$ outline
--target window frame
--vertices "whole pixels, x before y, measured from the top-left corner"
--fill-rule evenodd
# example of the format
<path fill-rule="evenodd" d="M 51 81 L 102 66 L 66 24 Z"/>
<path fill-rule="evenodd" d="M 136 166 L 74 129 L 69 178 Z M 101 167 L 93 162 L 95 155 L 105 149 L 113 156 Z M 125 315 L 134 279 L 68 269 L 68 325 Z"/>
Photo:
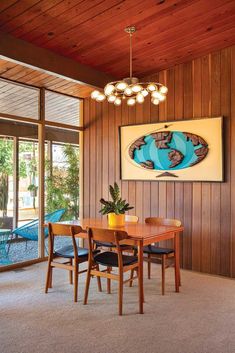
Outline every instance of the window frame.
<path fill-rule="evenodd" d="M 39 186 L 39 226 L 38 249 L 38 258 L 36 259 L 8 265 L 0 267 L 0 272 L 22 267 L 43 261 L 46 259 L 44 247 L 44 226 L 45 204 L 45 199 L 44 194 L 45 184 L 44 180 L 45 174 L 45 152 L 46 132 L 46 127 L 54 127 L 78 132 L 78 141 L 80 152 L 80 165 L 79 178 L 80 182 L 79 217 L 83 217 L 83 137 L 84 132 L 83 121 L 83 111 L 84 107 L 83 105 L 84 99 L 76 97 L 66 94 L 46 89 L 42 87 L 40 88 L 32 85 L 24 84 L 7 79 L 4 78 L 5 81 L 8 81 L 17 85 L 25 87 L 30 87 L 39 90 L 39 101 L 38 105 L 39 115 L 39 119 L 30 118 L 5 114 L 0 112 L 0 119 L 11 120 L 18 122 L 30 123 L 37 126 L 38 130 L 39 162 L 38 160 Z M 75 126 L 59 123 L 48 121 L 45 118 L 45 91 L 50 91 L 61 95 L 78 99 L 80 102 L 80 126 Z"/>

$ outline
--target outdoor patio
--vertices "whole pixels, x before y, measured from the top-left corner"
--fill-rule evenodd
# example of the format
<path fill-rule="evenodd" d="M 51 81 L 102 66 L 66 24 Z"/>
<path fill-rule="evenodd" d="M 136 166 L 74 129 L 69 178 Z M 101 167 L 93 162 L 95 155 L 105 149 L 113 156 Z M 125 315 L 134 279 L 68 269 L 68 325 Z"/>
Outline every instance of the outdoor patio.
<path fill-rule="evenodd" d="M 8 258 L 0 258 L 0 266 L 4 265 L 9 264 L 17 263 L 34 259 L 38 258 L 38 242 L 36 241 L 26 241 L 22 239 L 21 239 L 17 241 L 13 240 L 12 242 L 11 240 L 7 242 L 6 248 L 7 252 L 9 247 Z M 58 248 L 65 245 L 69 244 L 69 239 L 61 237 L 58 239 L 56 239 L 55 243 Z M 46 248 L 45 252 L 47 253 L 48 245 L 48 237 L 45 241 L 45 248 Z"/>

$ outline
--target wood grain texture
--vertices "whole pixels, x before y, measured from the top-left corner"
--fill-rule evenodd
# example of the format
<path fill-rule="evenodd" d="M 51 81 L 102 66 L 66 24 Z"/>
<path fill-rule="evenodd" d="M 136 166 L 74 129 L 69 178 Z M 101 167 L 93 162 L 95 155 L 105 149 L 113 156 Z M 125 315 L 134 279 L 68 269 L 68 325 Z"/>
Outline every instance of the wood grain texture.
<path fill-rule="evenodd" d="M 231 276 L 235 278 L 235 186 L 234 188 L 235 182 L 235 158 L 231 158 L 231 186 L 232 184 L 231 191 L 231 244 L 230 254 L 231 266 Z M 231 101 L 231 150 L 235 152 L 235 101 L 233 98 Z M 235 64 L 234 66 L 235 58 L 235 46 L 231 48 L 231 63 L 233 63 L 231 66 L 231 96 L 235 97 Z"/>
<path fill-rule="evenodd" d="M 202 191 L 201 193 L 202 187 L 201 182 L 196 182 L 198 183 L 193 183 L 192 208 L 192 269 L 196 271 L 201 271 L 201 230 L 202 210 L 201 205 L 202 207 Z M 202 75 L 201 77 L 202 69 L 202 64 L 201 59 L 198 59 L 193 62 L 193 68 L 192 66 L 193 72 L 193 117 L 197 118 L 201 116 L 202 86 Z"/>
<path fill-rule="evenodd" d="M 33 0 L 23 1 L 1 0 L 0 5 L 0 31 L 38 46 L 75 60 L 80 63 L 113 75 L 117 77 L 125 77 L 128 73 L 128 61 L 129 47 L 128 38 L 123 29 L 128 25 L 135 24 L 138 30 L 134 38 L 134 73 L 138 76 L 146 75 L 186 61 L 228 46 L 234 44 L 235 36 L 234 24 L 235 16 L 235 5 L 234 0 L 147 0 L 143 1 L 137 0 L 94 0 L 90 1 L 78 0 L 69 1 L 65 0 Z"/>
<path fill-rule="evenodd" d="M 43 87 L 52 90 L 56 92 L 62 93 L 78 97 L 84 98 L 89 96 L 93 89 L 91 87 L 70 81 L 70 80 L 37 70 L 6 60 L 0 59 L 0 77 L 8 79 L 37 87 Z"/>
<path fill-rule="evenodd" d="M 102 103 L 102 116 L 94 122 L 97 130 L 102 124 L 102 131 L 97 133 L 96 139 L 102 134 L 102 155 L 94 161 L 96 168 L 102 168 L 103 172 L 101 177 L 96 177 L 89 161 L 94 151 L 90 148 L 101 148 L 88 140 L 92 130 L 89 126 L 93 120 L 99 116 L 100 105 L 95 103 L 93 111 L 89 110 L 91 99 L 85 99 L 85 108 L 84 117 L 86 126 L 84 151 L 87 151 L 84 163 L 85 176 L 84 180 L 85 202 L 86 217 L 90 217 L 93 213 L 89 210 L 93 202 L 93 197 L 89 193 L 91 183 L 96 184 L 96 188 L 102 187 L 102 196 L 108 198 L 108 184 L 116 180 L 121 187 L 123 197 L 127 199 L 135 207 L 132 213 L 138 215 L 141 221 L 147 216 L 165 217 L 170 216 L 181 220 L 185 229 L 180 241 L 181 259 L 181 266 L 187 269 L 228 276 L 235 277 L 235 234 L 234 230 L 235 208 L 235 144 L 235 47 L 229 47 L 186 63 L 150 76 L 149 79 L 157 79 L 168 86 L 169 90 L 167 101 L 158 107 L 151 105 L 148 99 L 145 104 L 130 108 L 125 105 L 110 109 L 110 104 Z M 224 128 L 225 166 L 225 183 L 185 182 L 165 182 L 121 181 L 119 173 L 119 162 L 117 130 L 120 125 L 192 118 L 207 116 L 224 116 L 225 124 Z M 115 157 L 115 161 L 110 159 Z M 96 202 L 100 201 L 96 197 Z"/>
<path fill-rule="evenodd" d="M 201 244 L 202 258 L 202 272 L 210 272 L 211 268 L 210 267 L 211 246 L 210 248 L 211 240 L 210 225 L 211 221 L 210 216 L 211 201 L 210 188 L 210 184 L 208 183 L 202 182 L 202 240 Z M 211 56 L 203 56 L 202 59 L 202 93 L 201 91 L 202 97 L 202 116 L 211 116 L 211 98 L 210 100 L 211 92 Z"/>
<path fill-rule="evenodd" d="M 230 270 L 230 263 L 231 259 L 230 255 L 231 239 L 231 230 L 230 226 L 231 222 L 231 187 L 235 187 L 231 182 L 231 158 L 234 158 L 234 152 L 232 149 L 230 154 L 228 152 L 231 147 L 231 100 L 235 98 L 231 94 L 231 64 L 234 65 L 235 62 L 231 63 L 231 49 L 227 47 L 227 49 L 221 51 L 221 102 L 220 100 L 221 108 L 221 113 L 225 118 L 225 124 L 226 137 L 224 142 L 225 156 L 225 174 L 226 182 L 221 185 L 221 249 L 220 247 L 221 255 L 221 263 L 220 265 L 222 274 L 227 274 Z M 228 254 L 228 256 L 224 256 L 224 254 Z"/>
<path fill-rule="evenodd" d="M 211 183 L 211 265 L 211 271 L 214 273 L 219 274 L 220 270 L 220 235 L 221 237 L 220 228 L 220 223 L 221 201 L 221 183 Z M 217 116 L 221 115 L 220 101 L 221 91 L 220 81 L 221 73 L 221 52 L 216 52 L 211 55 L 211 72 L 213 72 L 211 79 L 211 116 Z"/>
<path fill-rule="evenodd" d="M 188 182 L 184 182 L 184 194 L 183 199 L 184 217 L 185 231 L 182 239 L 183 241 L 183 266 L 186 268 L 192 268 L 192 237 L 191 233 L 192 225 L 192 183 Z M 183 72 L 184 76 L 184 80 L 183 84 L 184 84 L 183 90 L 184 98 L 184 118 L 188 119 L 193 116 L 193 85 L 192 81 L 193 75 L 192 76 L 193 71 L 193 67 L 192 62 L 187 62 L 189 63 L 184 64 L 184 70 Z"/>

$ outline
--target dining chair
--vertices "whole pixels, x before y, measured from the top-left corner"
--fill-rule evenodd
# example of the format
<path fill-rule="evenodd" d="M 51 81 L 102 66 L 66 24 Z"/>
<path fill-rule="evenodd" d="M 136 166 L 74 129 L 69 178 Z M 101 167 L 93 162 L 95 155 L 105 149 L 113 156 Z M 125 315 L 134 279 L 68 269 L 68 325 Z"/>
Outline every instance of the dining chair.
<path fill-rule="evenodd" d="M 130 279 L 124 280 L 124 273 L 136 269 L 137 271 L 137 276 L 132 278 L 133 279 L 139 278 L 139 265 L 137 256 L 123 255 L 121 248 L 121 244 L 125 244 L 125 240 L 128 238 L 128 234 L 124 231 L 119 231 L 107 229 L 87 228 L 88 237 L 89 243 L 89 253 L 88 268 L 85 292 L 84 301 L 84 305 L 86 305 L 88 300 L 89 286 L 91 277 L 95 276 L 99 278 L 105 278 L 110 280 L 114 280 L 118 281 L 119 285 L 118 296 L 119 294 L 119 315 L 122 315 L 123 293 L 123 285 L 131 280 Z M 102 242 L 108 242 L 114 244 L 116 248 L 116 251 L 108 251 L 102 252 L 98 254 L 94 254 L 93 250 L 95 241 Z M 118 268 L 118 274 L 112 273 L 111 268 Z M 101 271 L 97 266 L 101 265 L 105 267 L 105 269 Z M 142 299 L 139 292 L 139 299 L 141 302 Z"/>
<path fill-rule="evenodd" d="M 169 267 L 168 262 L 168 260 L 173 260 L 174 262 L 174 267 L 175 265 L 175 250 L 172 248 L 164 248 L 160 247 L 157 245 L 149 245 L 144 247 L 143 252 L 148 255 L 146 259 L 148 263 L 148 279 L 152 278 L 151 277 L 151 261 L 154 257 L 155 258 L 161 261 L 162 273 L 162 295 L 166 294 L 165 293 L 165 269 Z M 159 225 L 163 225 L 179 227 L 181 226 L 181 221 L 176 219 L 171 219 L 154 217 L 150 217 L 145 219 L 145 223 L 150 224 Z"/>
<path fill-rule="evenodd" d="M 125 222 L 136 223 L 138 223 L 139 219 L 139 217 L 135 215 L 125 215 Z"/>
<path fill-rule="evenodd" d="M 52 223 L 48 223 L 49 241 L 49 246 L 48 265 L 46 283 L 45 289 L 45 293 L 48 293 L 48 289 L 52 287 L 52 274 L 53 268 L 58 268 L 68 270 L 69 274 L 70 284 L 74 284 L 74 302 L 77 302 L 78 294 L 78 276 L 82 273 L 87 272 L 87 269 L 79 271 L 79 264 L 88 261 L 88 256 L 89 252 L 87 248 L 82 248 L 78 247 L 74 236 L 82 232 L 82 227 L 73 225 L 68 228 L 68 225 Z M 54 249 L 55 237 L 71 237 L 71 244 L 63 246 L 56 250 Z M 98 279 L 98 287 L 100 291 L 102 290 L 101 285 L 100 279 Z M 64 259 L 63 262 L 54 261 L 58 258 Z M 97 249 L 95 252 L 96 253 L 100 252 Z M 74 282 L 73 279 L 73 273 L 74 275 Z"/>
<path fill-rule="evenodd" d="M 116 245 L 109 242 L 101 242 L 95 241 L 94 244 L 96 249 L 101 248 L 108 248 L 111 252 L 111 250 L 116 251 Z M 130 223 L 136 223 L 139 221 L 139 217 L 135 215 L 126 215 L 125 213 L 125 222 Z M 133 246 L 123 244 L 122 246 L 121 244 L 121 251 L 130 252 L 136 251 L 135 250 L 133 247 Z M 107 279 L 107 291 L 110 295 L 111 293 L 111 284 L 109 279 Z M 108 269 L 111 271 L 112 269 L 113 268 Z"/>

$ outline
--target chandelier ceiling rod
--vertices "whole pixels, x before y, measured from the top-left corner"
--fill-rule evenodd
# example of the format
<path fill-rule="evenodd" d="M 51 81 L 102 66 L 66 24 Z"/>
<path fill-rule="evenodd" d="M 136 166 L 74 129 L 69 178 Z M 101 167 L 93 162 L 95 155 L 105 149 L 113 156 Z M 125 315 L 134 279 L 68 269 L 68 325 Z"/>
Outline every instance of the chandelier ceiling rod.
<path fill-rule="evenodd" d="M 130 33 L 130 78 L 132 78 L 132 33 Z"/>
<path fill-rule="evenodd" d="M 136 31 L 136 30 L 135 26 L 125 27 L 125 32 L 129 34 L 130 51 L 130 66 L 129 64 L 130 70 L 130 78 L 132 78 L 132 71 L 133 73 L 132 64 L 133 56 L 132 39 L 133 33 L 137 32 Z"/>

